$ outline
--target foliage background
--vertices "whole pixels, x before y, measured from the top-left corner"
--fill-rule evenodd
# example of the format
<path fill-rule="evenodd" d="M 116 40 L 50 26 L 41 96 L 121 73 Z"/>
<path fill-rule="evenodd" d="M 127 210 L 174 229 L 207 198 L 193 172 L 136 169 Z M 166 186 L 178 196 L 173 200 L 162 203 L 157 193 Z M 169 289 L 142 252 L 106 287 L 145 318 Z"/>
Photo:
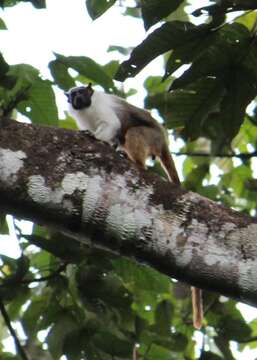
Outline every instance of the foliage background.
<path fill-rule="evenodd" d="M 183 187 L 256 217 L 257 188 L 256 169 L 257 120 L 256 115 L 257 54 L 256 31 L 257 21 L 256 2 L 251 0 L 224 1 L 214 2 L 189 14 L 187 1 L 147 0 L 131 2 L 110 0 L 87 0 L 85 6 L 93 21 L 103 15 L 111 6 L 120 6 L 122 17 L 137 17 L 146 31 L 145 39 L 133 48 L 110 43 L 109 54 L 119 53 L 124 61 L 113 60 L 105 64 L 96 62 L 86 54 L 65 56 L 57 53 L 48 66 L 52 76 L 46 80 L 37 69 L 28 64 L 9 65 L 2 54 L 0 58 L 0 100 L 1 114 L 15 117 L 21 114 L 34 123 L 75 128 L 74 121 L 66 114 L 64 120 L 59 120 L 54 89 L 66 90 L 76 84 L 90 81 L 107 91 L 127 98 L 141 90 L 122 85 L 128 77 L 135 76 L 149 63 L 161 54 L 165 65 L 160 67 L 158 76 L 146 75 L 144 80 L 145 108 L 157 110 L 166 127 L 180 145 L 178 156 L 183 154 Z M 235 302 L 209 293 L 204 293 L 205 323 L 200 335 L 195 334 L 191 325 L 191 303 L 188 289 L 151 269 L 101 251 L 84 247 L 76 243 L 72 246 L 64 236 L 34 224 L 32 233 L 26 234 L 19 218 L 6 222 L 6 214 L 0 214 L 0 233 L 7 236 L 10 232 L 10 223 L 15 231 L 22 255 L 17 259 L 1 254 L 0 277 L 0 309 L 2 314 L 0 335 L 1 341 L 9 336 L 8 329 L 12 323 L 16 325 L 24 351 L 16 344 L 19 355 L 12 355 L 0 344 L 0 359 L 9 359 L 131 359 L 136 344 L 139 358 L 147 360 L 186 359 L 236 359 L 246 347 L 255 348 L 257 344 L 257 320 L 246 323 Z M 27 1 L 38 11 L 46 6 L 45 0 L 1 0 L 0 5 L 4 9 Z M 5 23 L 1 19 L 0 29 L 7 32 Z M 157 164 L 154 170 L 161 172 Z"/>

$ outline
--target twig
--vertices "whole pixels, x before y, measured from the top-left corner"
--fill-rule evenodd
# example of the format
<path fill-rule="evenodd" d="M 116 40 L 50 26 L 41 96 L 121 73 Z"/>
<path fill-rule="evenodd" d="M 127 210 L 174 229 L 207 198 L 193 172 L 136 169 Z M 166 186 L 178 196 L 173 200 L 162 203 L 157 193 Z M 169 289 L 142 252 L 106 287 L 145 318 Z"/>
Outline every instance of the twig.
<path fill-rule="evenodd" d="M 143 359 L 146 359 L 146 357 L 150 351 L 153 343 L 151 342 L 148 346 L 143 356 Z"/>
<path fill-rule="evenodd" d="M 8 327 L 10 333 L 15 343 L 16 349 L 18 353 L 23 360 L 29 360 L 29 359 L 18 338 L 11 324 L 11 322 L 8 314 L 5 308 L 3 301 L 0 298 L 0 311 L 7 327 Z"/>
<path fill-rule="evenodd" d="M 212 154 L 201 152 L 192 152 L 194 153 L 186 152 L 171 152 L 173 155 L 178 156 L 182 156 L 201 157 L 211 157 L 228 158 L 232 158 L 234 157 L 239 158 L 243 160 L 245 160 L 249 159 L 253 157 L 257 157 L 257 151 L 253 151 L 255 152 L 247 153 L 243 153 L 237 154 L 233 153 L 229 154 L 218 153 L 216 154 Z"/>
<path fill-rule="evenodd" d="M 241 344 L 246 343 L 257 341 L 257 336 L 256 336 L 246 339 L 238 341 L 240 344 L 243 343 Z"/>
<path fill-rule="evenodd" d="M 22 280 L 21 284 L 30 284 L 34 282 L 42 282 L 50 280 L 54 278 L 58 275 L 63 271 L 64 271 L 67 265 L 66 263 L 62 264 L 61 264 L 58 269 L 49 275 L 44 277 L 32 279 L 33 280 Z"/>
<path fill-rule="evenodd" d="M 44 277 L 37 278 L 29 280 L 30 279 L 26 280 L 19 281 L 19 284 L 26 285 L 26 284 L 30 284 L 34 282 L 42 282 L 50 280 L 54 278 L 58 275 L 63 271 L 64 271 L 67 265 L 67 263 L 63 263 L 65 264 L 61 264 L 57 270 L 53 272 L 49 275 Z M 8 284 L 7 281 L 6 283 L 0 284 L 0 288 L 3 288 L 9 285 L 13 286 L 13 282 Z"/>

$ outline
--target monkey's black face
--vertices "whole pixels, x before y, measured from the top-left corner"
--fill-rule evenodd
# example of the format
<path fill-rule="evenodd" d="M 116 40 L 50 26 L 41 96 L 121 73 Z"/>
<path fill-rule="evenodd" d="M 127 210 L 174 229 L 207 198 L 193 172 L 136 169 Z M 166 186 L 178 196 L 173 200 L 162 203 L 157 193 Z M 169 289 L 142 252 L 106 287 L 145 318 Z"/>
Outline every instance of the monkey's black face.
<path fill-rule="evenodd" d="M 91 98 L 93 94 L 93 90 L 90 85 L 86 87 L 83 86 L 70 89 L 69 92 L 65 93 L 68 99 L 68 102 L 71 103 L 72 107 L 76 110 L 81 110 L 90 106 L 91 104 Z"/>

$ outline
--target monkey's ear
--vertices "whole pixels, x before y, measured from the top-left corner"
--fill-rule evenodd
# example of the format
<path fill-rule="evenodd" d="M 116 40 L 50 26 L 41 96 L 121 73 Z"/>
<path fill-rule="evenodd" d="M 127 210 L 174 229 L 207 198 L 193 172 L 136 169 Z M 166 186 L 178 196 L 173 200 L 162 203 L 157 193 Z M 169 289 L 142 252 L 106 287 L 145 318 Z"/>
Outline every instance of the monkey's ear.
<path fill-rule="evenodd" d="M 90 96 L 92 96 L 94 92 L 94 91 L 92 87 L 92 83 L 90 82 L 86 88 L 86 89 Z"/>

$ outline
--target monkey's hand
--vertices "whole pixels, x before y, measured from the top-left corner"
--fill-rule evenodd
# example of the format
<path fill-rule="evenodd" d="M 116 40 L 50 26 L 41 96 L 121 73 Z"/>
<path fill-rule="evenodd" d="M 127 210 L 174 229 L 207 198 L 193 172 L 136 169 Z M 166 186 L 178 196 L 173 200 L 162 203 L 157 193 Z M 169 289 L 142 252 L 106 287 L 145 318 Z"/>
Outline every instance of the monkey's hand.
<path fill-rule="evenodd" d="M 128 156 L 126 152 L 122 146 L 121 145 L 120 141 L 118 137 L 117 137 L 112 141 L 111 145 L 116 151 L 120 157 L 124 158 L 128 158 Z"/>
<path fill-rule="evenodd" d="M 95 139 L 96 139 L 96 138 L 94 134 L 94 133 L 89 130 L 81 130 L 81 132 L 84 132 L 82 133 Z"/>

